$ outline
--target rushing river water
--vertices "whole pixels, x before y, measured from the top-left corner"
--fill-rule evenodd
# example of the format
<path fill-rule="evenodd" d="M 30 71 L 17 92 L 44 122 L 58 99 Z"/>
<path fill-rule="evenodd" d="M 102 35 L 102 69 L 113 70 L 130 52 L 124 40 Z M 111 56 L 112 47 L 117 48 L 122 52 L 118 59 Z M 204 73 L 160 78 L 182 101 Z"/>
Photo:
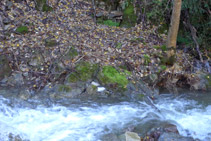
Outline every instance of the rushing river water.
<path fill-rule="evenodd" d="M 29 106 L 24 107 L 10 102 L 13 100 L 0 96 L 0 140 L 8 140 L 8 133 L 19 134 L 23 138 L 33 141 L 95 141 L 100 140 L 103 135 L 110 133 L 120 134 L 124 133 L 127 128 L 139 125 L 140 129 L 140 134 L 145 134 L 151 127 L 163 122 L 168 122 L 176 125 L 181 135 L 186 136 L 190 136 L 196 139 L 207 141 L 211 139 L 211 96 L 207 94 L 205 96 L 197 97 L 190 96 L 190 97 L 180 95 L 177 97 L 166 94 L 154 101 L 155 105 L 159 110 L 156 109 L 144 102 L 135 101 L 131 102 L 102 102 L 83 101 L 71 103 L 65 106 L 60 104 L 54 104 L 50 106 L 36 106 L 33 108 Z"/>

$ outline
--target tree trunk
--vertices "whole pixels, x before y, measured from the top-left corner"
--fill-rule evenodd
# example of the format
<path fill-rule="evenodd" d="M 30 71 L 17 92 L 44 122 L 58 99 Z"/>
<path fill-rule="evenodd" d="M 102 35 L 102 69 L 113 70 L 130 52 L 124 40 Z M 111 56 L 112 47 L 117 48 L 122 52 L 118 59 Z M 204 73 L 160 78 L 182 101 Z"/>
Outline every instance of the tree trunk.
<path fill-rule="evenodd" d="M 176 49 L 176 45 L 178 30 L 179 29 L 180 17 L 181 10 L 182 0 L 174 0 L 173 5 L 173 9 L 171 18 L 171 22 L 168 33 L 167 42 L 167 50 L 168 48 L 167 53 L 168 59 L 172 60 L 172 56 L 174 59 Z"/>

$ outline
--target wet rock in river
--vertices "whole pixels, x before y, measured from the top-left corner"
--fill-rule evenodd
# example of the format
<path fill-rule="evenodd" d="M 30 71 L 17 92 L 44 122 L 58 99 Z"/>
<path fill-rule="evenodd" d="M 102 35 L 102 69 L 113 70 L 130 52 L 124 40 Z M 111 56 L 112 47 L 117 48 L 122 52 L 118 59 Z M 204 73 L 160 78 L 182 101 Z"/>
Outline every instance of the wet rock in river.
<path fill-rule="evenodd" d="M 137 133 L 133 132 L 128 132 L 128 131 L 125 133 L 126 141 L 140 141 L 141 139 L 138 135 Z"/>
<path fill-rule="evenodd" d="M 194 141 L 194 139 L 189 137 L 184 137 L 178 134 L 169 132 L 170 133 L 166 132 L 164 133 L 159 137 L 158 141 L 174 141 L 172 140 L 177 141 Z"/>
<path fill-rule="evenodd" d="M 7 83 L 12 86 L 23 86 L 24 84 L 24 79 L 22 73 L 16 72 L 12 73 L 12 74 L 8 79 Z"/>
<path fill-rule="evenodd" d="M 118 139 L 117 135 L 113 134 L 114 133 L 110 133 L 108 134 L 107 134 L 102 137 L 101 138 L 102 141 L 120 141 L 122 140 Z"/>

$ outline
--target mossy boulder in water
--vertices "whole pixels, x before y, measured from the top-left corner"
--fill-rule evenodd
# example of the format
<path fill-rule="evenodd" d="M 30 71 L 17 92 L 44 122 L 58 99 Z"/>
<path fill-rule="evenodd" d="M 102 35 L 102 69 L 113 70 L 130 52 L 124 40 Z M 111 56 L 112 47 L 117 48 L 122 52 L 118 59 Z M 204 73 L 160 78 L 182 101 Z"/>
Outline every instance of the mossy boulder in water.
<path fill-rule="evenodd" d="M 101 71 L 98 75 L 98 78 L 102 84 L 110 87 L 111 88 L 118 90 L 126 90 L 127 84 L 128 84 L 128 80 L 125 74 L 118 71 L 113 67 L 111 66 L 104 66 Z"/>

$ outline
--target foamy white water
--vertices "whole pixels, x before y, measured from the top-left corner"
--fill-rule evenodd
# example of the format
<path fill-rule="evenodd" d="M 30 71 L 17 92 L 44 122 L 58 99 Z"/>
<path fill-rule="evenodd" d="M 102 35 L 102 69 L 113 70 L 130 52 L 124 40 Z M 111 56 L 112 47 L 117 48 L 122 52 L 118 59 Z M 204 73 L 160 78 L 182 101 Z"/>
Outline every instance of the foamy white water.
<path fill-rule="evenodd" d="M 120 132 L 129 126 L 136 125 L 143 122 L 143 119 L 155 119 L 163 121 L 171 121 L 177 124 L 180 134 L 187 136 L 191 136 L 196 139 L 197 138 L 201 140 L 209 140 L 208 137 L 211 137 L 211 106 L 209 105 L 204 107 L 196 103 L 196 101 L 184 99 L 176 99 L 172 100 L 169 98 L 165 98 L 157 101 L 155 105 L 161 112 L 161 114 L 150 106 L 143 102 L 132 103 L 128 102 L 124 102 L 113 104 L 91 104 L 88 106 L 79 106 L 67 107 L 55 105 L 49 108 L 45 107 L 37 107 L 36 109 L 24 108 L 13 108 L 7 105 L 8 101 L 0 96 L 0 139 L 2 138 L 7 139 L 2 134 L 11 132 L 15 134 L 20 134 L 24 138 L 30 139 L 32 141 L 95 141 L 100 140 L 100 136 L 107 133 L 111 133 Z"/>

